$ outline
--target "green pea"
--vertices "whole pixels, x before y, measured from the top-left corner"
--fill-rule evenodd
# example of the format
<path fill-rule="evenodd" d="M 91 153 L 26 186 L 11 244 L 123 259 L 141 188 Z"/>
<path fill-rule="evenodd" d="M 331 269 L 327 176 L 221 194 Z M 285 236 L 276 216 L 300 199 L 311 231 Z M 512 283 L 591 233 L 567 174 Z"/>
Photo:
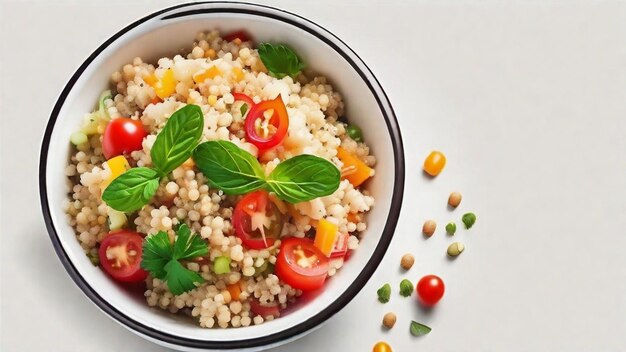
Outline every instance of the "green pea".
<path fill-rule="evenodd" d="M 346 128 L 346 133 L 347 133 L 349 137 L 358 142 L 362 142 L 363 138 L 362 137 L 362 132 L 360 128 L 360 127 L 355 124 L 349 124 Z"/>

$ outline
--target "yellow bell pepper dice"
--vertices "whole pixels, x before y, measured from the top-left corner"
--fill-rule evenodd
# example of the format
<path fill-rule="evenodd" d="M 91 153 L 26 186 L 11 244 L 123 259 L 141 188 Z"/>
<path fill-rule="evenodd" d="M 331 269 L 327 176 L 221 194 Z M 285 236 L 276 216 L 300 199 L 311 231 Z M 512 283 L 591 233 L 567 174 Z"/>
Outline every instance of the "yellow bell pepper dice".
<path fill-rule="evenodd" d="M 105 163 L 108 168 L 111 172 L 110 176 L 106 179 L 102 181 L 101 186 L 102 190 L 106 189 L 111 182 L 127 170 L 131 168 L 126 159 L 123 155 L 119 155 L 106 161 Z"/>
<path fill-rule="evenodd" d="M 335 242 L 338 234 L 338 226 L 335 224 L 325 219 L 320 219 L 317 225 L 316 234 L 314 244 L 318 249 L 328 257 L 329 257 L 334 247 Z"/>
<path fill-rule="evenodd" d="M 340 147 L 338 147 L 337 152 L 337 157 L 341 160 L 344 165 L 341 171 L 342 179 L 347 179 L 354 187 L 358 187 L 360 185 L 373 175 L 373 170 L 369 167 L 362 161 L 352 154 Z"/>
<path fill-rule="evenodd" d="M 222 74 L 220 70 L 215 66 L 211 66 L 211 67 L 193 76 L 193 80 L 198 84 L 203 82 L 207 79 L 212 79 L 216 77 L 217 76 Z"/>

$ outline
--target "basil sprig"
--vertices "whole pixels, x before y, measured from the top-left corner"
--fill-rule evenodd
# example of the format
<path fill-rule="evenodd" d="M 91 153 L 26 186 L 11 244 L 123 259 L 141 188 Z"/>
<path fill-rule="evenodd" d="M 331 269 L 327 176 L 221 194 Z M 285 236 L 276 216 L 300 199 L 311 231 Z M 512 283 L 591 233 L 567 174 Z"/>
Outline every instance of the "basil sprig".
<path fill-rule="evenodd" d="M 132 168 L 125 172 L 114 180 L 105 190 L 102 195 L 103 200 L 107 205 L 116 210 L 123 212 L 130 212 L 139 209 L 148 202 L 154 195 L 159 185 L 159 180 L 158 173 L 152 169 L 144 167 Z"/>
<path fill-rule="evenodd" d="M 261 43 L 258 48 L 259 57 L 270 74 L 271 75 L 277 78 L 282 78 L 286 76 L 295 77 L 305 66 L 305 65 L 295 52 L 288 46 L 280 44 Z"/>
<path fill-rule="evenodd" d="M 187 105 L 172 114 L 159 134 L 158 134 L 151 150 L 153 168 L 142 167 L 132 168 L 113 180 L 103 193 L 102 198 L 111 208 L 123 212 L 130 212 L 140 209 L 152 199 L 159 185 L 159 179 L 165 176 L 179 166 L 189 158 L 200 140 L 204 126 L 204 119 L 200 107 L 193 105 Z"/>
<path fill-rule="evenodd" d="M 175 112 L 158 135 L 151 149 L 151 157 L 154 168 L 158 171 L 161 176 L 167 175 L 189 158 L 201 137 L 204 124 L 204 118 L 201 109 L 196 105 L 187 105 Z"/>
<path fill-rule="evenodd" d="M 192 155 L 197 166 L 207 178 L 210 184 L 222 190 L 228 194 L 244 194 L 260 189 L 265 189 L 276 193 L 279 198 L 291 203 L 298 203 L 329 195 L 335 192 L 339 185 L 340 179 L 340 171 L 336 166 L 327 160 L 313 155 L 299 155 L 282 162 L 266 177 L 260 164 L 254 156 L 228 141 L 209 141 L 199 145 Z"/>
<path fill-rule="evenodd" d="M 270 174 L 267 179 L 267 186 L 280 198 L 290 203 L 294 203 L 311 200 L 315 198 L 332 194 L 339 187 L 340 179 L 340 170 L 330 162 L 322 158 L 316 156 L 303 154 L 286 160 L 280 163 Z"/>

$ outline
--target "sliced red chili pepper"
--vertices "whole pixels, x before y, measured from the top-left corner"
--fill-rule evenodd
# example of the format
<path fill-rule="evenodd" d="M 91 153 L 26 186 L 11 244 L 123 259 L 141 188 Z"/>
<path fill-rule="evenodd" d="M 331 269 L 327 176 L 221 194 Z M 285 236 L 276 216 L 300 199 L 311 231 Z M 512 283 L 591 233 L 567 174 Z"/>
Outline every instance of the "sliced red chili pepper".
<path fill-rule="evenodd" d="M 255 105 L 255 104 L 252 98 L 247 95 L 242 93 L 238 93 L 234 92 L 232 94 L 236 102 L 237 101 L 242 101 L 248 104 L 250 108 Z"/>
<path fill-rule="evenodd" d="M 289 123 L 289 119 L 286 108 L 280 95 L 275 99 L 261 102 L 252 106 L 246 118 L 245 125 L 246 136 L 248 141 L 253 144 L 262 152 L 278 145 L 282 142 L 287 133 Z M 264 112 L 269 110 L 273 110 L 273 114 L 269 121 L 265 121 Z M 261 121 L 257 125 L 257 120 Z"/>

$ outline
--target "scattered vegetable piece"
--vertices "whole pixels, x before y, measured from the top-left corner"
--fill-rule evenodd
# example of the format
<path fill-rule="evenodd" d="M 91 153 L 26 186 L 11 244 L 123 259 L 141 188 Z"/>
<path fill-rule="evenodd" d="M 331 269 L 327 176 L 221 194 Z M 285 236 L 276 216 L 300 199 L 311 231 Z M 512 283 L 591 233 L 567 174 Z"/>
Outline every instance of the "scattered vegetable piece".
<path fill-rule="evenodd" d="M 461 193 L 457 192 L 452 192 L 449 196 L 448 201 L 448 205 L 453 208 L 457 208 L 460 203 L 462 199 L 462 197 Z"/>
<path fill-rule="evenodd" d="M 378 299 L 381 303 L 385 303 L 389 302 L 390 298 L 391 290 L 391 286 L 387 283 L 377 290 Z"/>
<path fill-rule="evenodd" d="M 359 186 L 374 174 L 374 170 L 369 167 L 362 161 L 355 156 L 344 149 L 338 146 L 337 151 L 337 157 L 342 161 L 343 165 L 341 172 L 342 179 L 346 179 L 355 187 Z"/>
<path fill-rule="evenodd" d="M 89 259 L 91 263 L 95 266 L 99 266 L 100 262 L 98 253 L 94 253 L 90 251 L 91 252 L 87 252 L 86 255 Z"/>
<path fill-rule="evenodd" d="M 280 212 L 277 208 L 274 203 L 270 201 L 268 193 L 262 189 L 254 192 L 246 194 L 237 204 L 233 213 L 232 220 L 236 235 L 241 239 L 244 246 L 250 249 L 262 249 L 270 247 L 279 238 L 283 228 L 284 220 Z"/>
<path fill-rule="evenodd" d="M 435 305 L 443 296 L 445 289 L 444 283 L 438 276 L 434 275 L 427 275 L 422 277 L 417 284 L 416 290 L 417 290 L 419 302 L 428 307 Z"/>
<path fill-rule="evenodd" d="M 433 220 L 428 220 L 424 223 L 422 231 L 424 235 L 428 236 L 426 237 L 431 237 L 434 233 L 436 229 L 436 222 Z"/>
<path fill-rule="evenodd" d="M 390 345 L 385 342 L 381 342 L 383 341 L 376 343 L 373 348 L 373 352 L 392 352 Z"/>
<path fill-rule="evenodd" d="M 348 124 L 346 128 L 346 134 L 352 139 L 357 142 L 362 142 L 363 140 L 362 135 L 362 131 L 358 125 L 354 124 Z"/>
<path fill-rule="evenodd" d="M 242 30 L 239 30 L 232 32 L 223 36 L 223 40 L 226 41 L 232 41 L 236 39 L 239 39 L 241 43 L 242 42 L 250 41 L 251 37 L 248 35 L 246 31 Z"/>
<path fill-rule="evenodd" d="M 175 93 L 177 83 L 174 77 L 174 73 L 172 69 L 167 69 L 163 74 L 160 80 L 156 80 L 149 78 L 147 81 L 144 77 L 144 81 L 153 87 L 157 96 L 162 99 L 164 99 Z M 153 81 L 155 83 L 149 83 Z"/>
<path fill-rule="evenodd" d="M 330 258 L 343 258 L 347 255 L 348 247 L 349 235 L 344 233 L 338 233 L 337 236 L 333 249 L 330 255 Z"/>
<path fill-rule="evenodd" d="M 316 233 L 314 243 L 317 248 L 329 258 L 333 250 L 334 245 L 337 238 L 338 232 L 338 225 L 323 218 L 319 220 L 316 230 Z"/>
<path fill-rule="evenodd" d="M 425 172 L 431 176 L 435 177 L 435 176 L 439 175 L 445 166 L 446 162 L 446 158 L 444 154 L 438 151 L 433 151 L 427 157 L 424 162 L 423 168 Z"/>
<path fill-rule="evenodd" d="M 195 74 L 193 77 L 194 82 L 197 84 L 203 83 L 205 80 L 209 79 L 213 79 L 218 76 L 222 76 L 222 72 L 214 65 L 205 70 Z"/>
<path fill-rule="evenodd" d="M 258 47 L 258 53 L 261 60 L 271 75 L 277 78 L 282 78 L 286 76 L 295 77 L 305 66 L 305 65 L 295 52 L 288 46 L 281 44 L 260 43 Z"/>
<path fill-rule="evenodd" d="M 179 260 L 188 260 L 208 255 L 208 245 L 201 237 L 193 233 L 186 224 L 181 224 L 176 230 L 177 235 L 173 245 L 166 232 L 161 231 L 154 235 L 146 237 L 143 246 L 143 255 L 140 267 L 148 271 L 155 277 L 166 282 L 170 291 L 175 295 L 179 295 L 195 288 L 197 283 L 203 283 L 204 279 L 199 274 L 184 267 Z"/>
<path fill-rule="evenodd" d="M 467 213 L 462 216 L 462 221 L 465 225 L 466 229 L 469 229 L 475 224 L 476 220 L 476 215 L 473 213 Z"/>
<path fill-rule="evenodd" d="M 464 251 L 464 246 L 462 243 L 458 242 L 453 242 L 455 243 L 450 244 L 448 248 L 447 249 L 447 254 L 452 257 L 456 257 L 457 256 Z"/>
<path fill-rule="evenodd" d="M 110 207 L 107 207 L 108 216 L 109 222 L 109 229 L 112 230 L 117 230 L 122 228 L 127 222 L 127 216 L 122 212 L 116 210 Z"/>
<path fill-rule="evenodd" d="M 382 325 L 388 329 L 392 329 L 395 324 L 397 319 L 396 315 L 392 312 L 388 312 L 390 313 L 386 313 L 383 318 Z"/>
<path fill-rule="evenodd" d="M 411 254 L 408 253 L 404 255 L 401 260 L 401 267 L 406 270 L 408 270 L 413 266 L 415 259 L 415 257 Z"/>
<path fill-rule="evenodd" d="M 429 333 L 432 329 L 429 327 L 423 324 L 419 323 L 415 321 L 412 321 L 410 325 L 410 331 L 413 336 L 417 336 L 417 337 L 425 335 Z"/>
<path fill-rule="evenodd" d="M 455 223 L 453 222 L 451 222 L 447 224 L 445 228 L 447 233 L 450 235 L 454 235 L 456 231 L 457 228 Z"/>
<path fill-rule="evenodd" d="M 280 306 L 276 303 L 266 304 L 262 304 L 256 299 L 251 299 L 249 303 L 250 303 L 250 309 L 253 314 L 261 316 L 265 319 L 270 316 L 277 318 L 280 316 Z"/>
<path fill-rule="evenodd" d="M 413 292 L 413 284 L 407 279 L 403 279 L 400 283 L 400 294 L 404 297 L 410 297 Z"/>
<path fill-rule="evenodd" d="M 230 265 L 231 261 L 230 257 L 224 256 L 220 256 L 214 259 L 214 270 L 215 274 L 222 274 L 229 273 L 230 271 Z"/>

